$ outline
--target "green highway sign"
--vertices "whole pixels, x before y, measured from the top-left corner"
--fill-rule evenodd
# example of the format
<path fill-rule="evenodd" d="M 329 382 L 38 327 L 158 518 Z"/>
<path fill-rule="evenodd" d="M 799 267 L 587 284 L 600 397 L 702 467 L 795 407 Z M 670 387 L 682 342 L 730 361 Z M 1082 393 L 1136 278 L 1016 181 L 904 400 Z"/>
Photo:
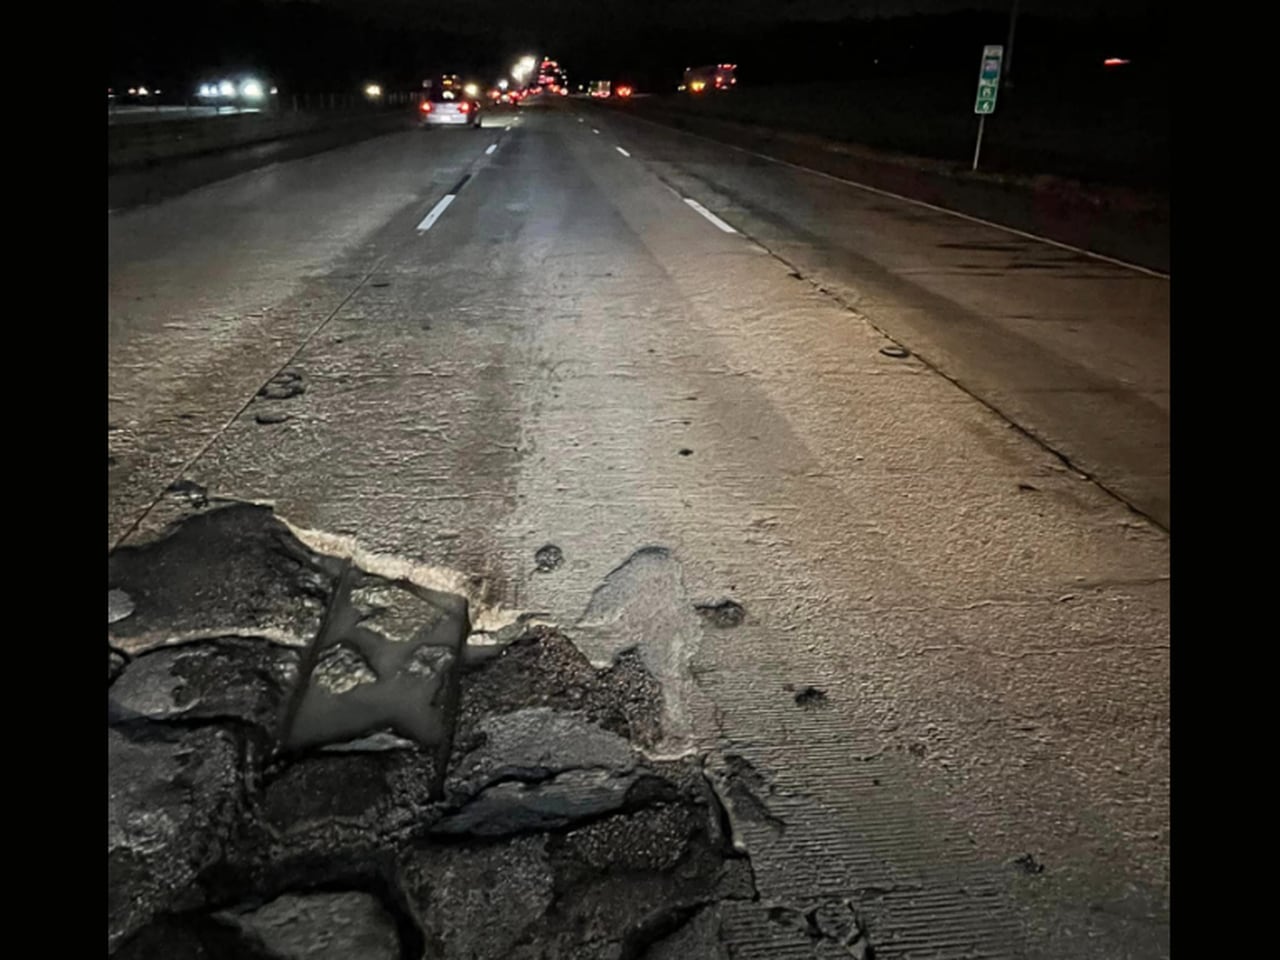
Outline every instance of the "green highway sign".
<path fill-rule="evenodd" d="M 989 45 L 984 47 L 978 85 L 978 89 L 974 113 L 981 115 L 993 114 L 995 108 L 1004 49 L 1002 45 Z"/>

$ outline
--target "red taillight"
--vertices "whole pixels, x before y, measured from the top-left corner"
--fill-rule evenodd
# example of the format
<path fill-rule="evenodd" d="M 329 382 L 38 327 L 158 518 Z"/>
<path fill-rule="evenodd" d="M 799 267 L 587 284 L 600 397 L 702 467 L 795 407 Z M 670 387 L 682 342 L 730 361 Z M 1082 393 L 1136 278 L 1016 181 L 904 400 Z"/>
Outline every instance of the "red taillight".
<path fill-rule="evenodd" d="M 471 103 L 465 101 L 459 104 L 459 108 L 460 112 L 464 113 L 469 113 L 471 109 Z"/>
<path fill-rule="evenodd" d="M 432 108 L 430 101 L 425 100 L 421 102 L 420 107 L 421 112 L 425 114 L 430 112 Z"/>

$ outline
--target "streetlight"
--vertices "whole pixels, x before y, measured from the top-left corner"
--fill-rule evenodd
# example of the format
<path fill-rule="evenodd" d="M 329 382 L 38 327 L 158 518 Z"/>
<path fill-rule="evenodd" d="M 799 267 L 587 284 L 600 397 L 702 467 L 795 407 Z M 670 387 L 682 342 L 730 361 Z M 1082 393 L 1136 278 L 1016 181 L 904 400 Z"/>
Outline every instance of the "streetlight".
<path fill-rule="evenodd" d="M 522 85 L 525 83 L 537 65 L 537 61 L 535 57 L 531 56 L 526 56 L 519 60 L 512 69 L 512 76 Z"/>

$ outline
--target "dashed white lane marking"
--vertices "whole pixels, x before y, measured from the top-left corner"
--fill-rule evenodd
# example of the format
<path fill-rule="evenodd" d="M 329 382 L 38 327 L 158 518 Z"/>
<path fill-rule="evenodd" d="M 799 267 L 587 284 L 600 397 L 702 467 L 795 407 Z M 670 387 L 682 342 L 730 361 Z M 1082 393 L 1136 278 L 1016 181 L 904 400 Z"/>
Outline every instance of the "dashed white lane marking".
<path fill-rule="evenodd" d="M 577 122 L 582 123 L 584 122 L 584 118 L 580 117 L 578 117 L 577 120 Z"/>
<path fill-rule="evenodd" d="M 615 148 L 619 153 L 625 157 L 630 157 L 631 155 L 629 152 L 620 146 L 616 146 Z"/>
<path fill-rule="evenodd" d="M 727 233 L 738 233 L 735 229 L 700 204 L 692 198 L 684 197 L 683 199 L 685 203 L 721 230 Z"/>
<path fill-rule="evenodd" d="M 453 201 L 456 195 L 452 194 L 448 194 L 441 199 L 422 220 L 417 227 L 418 233 L 423 233 L 429 230 Z"/>
<path fill-rule="evenodd" d="M 497 143 L 492 143 L 485 151 L 485 155 L 490 155 L 496 150 L 498 145 Z"/>
<path fill-rule="evenodd" d="M 887 197 L 994 229 L 1084 255 L 1116 266 L 1162 279 L 1170 279 L 1170 273 L 1145 267 L 1137 264 L 978 217 L 842 177 L 688 131 L 681 130 L 633 115 L 631 119 L 657 127 L 671 133 L 690 137 L 829 180 L 871 193 Z"/>
<path fill-rule="evenodd" d="M 599 134 L 600 133 L 599 129 L 593 128 L 592 132 L 595 134 Z"/>

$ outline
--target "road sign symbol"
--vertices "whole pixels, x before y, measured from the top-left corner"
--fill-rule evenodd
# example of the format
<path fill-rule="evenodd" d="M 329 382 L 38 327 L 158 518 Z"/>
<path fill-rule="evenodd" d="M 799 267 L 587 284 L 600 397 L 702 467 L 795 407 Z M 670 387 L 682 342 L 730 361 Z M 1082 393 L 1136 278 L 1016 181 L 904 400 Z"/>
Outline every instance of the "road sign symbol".
<path fill-rule="evenodd" d="M 1004 49 L 1002 45 L 986 45 L 983 51 L 975 109 L 976 114 L 986 115 L 994 112 L 997 96 Z"/>

